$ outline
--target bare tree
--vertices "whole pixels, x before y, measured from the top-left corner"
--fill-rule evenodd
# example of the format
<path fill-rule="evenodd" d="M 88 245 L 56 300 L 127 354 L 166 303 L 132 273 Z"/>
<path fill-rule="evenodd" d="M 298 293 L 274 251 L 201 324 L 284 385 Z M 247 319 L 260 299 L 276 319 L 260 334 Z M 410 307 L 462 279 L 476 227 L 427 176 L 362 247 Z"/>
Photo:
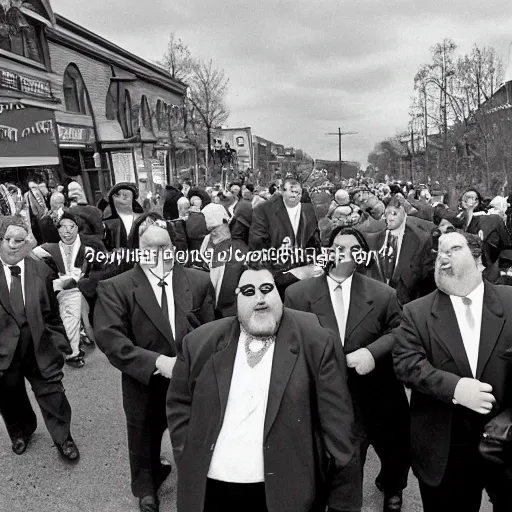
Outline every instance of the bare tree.
<path fill-rule="evenodd" d="M 221 125 L 227 120 L 229 113 L 225 100 L 229 82 L 225 77 L 223 69 L 216 68 L 212 60 L 207 61 L 199 60 L 194 62 L 189 82 L 188 98 L 192 104 L 206 131 L 208 160 L 211 160 L 212 154 L 211 133 L 213 128 Z"/>
<path fill-rule="evenodd" d="M 173 79 L 177 79 L 186 83 L 190 77 L 192 72 L 193 62 L 189 48 L 174 32 L 171 32 L 168 43 L 167 50 L 163 57 L 163 58 L 156 63 L 168 71 Z"/>

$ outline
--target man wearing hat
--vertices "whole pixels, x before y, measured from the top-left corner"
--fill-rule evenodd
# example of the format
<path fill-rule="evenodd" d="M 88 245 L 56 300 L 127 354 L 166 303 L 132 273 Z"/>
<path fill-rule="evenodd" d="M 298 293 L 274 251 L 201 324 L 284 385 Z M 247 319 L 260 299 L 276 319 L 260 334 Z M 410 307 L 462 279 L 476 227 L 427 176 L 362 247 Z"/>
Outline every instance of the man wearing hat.
<path fill-rule="evenodd" d="M 67 460 L 75 462 L 79 460 L 79 452 L 70 434 L 71 409 L 62 385 L 64 358 L 57 348 L 66 344 L 63 326 L 53 294 L 50 271 L 45 265 L 27 257 L 31 249 L 28 229 L 21 218 L 14 216 L 0 217 L 0 258 L 2 265 L 0 277 L 0 411 L 12 442 L 12 450 L 19 455 L 24 454 L 29 441 L 37 426 L 37 420 L 28 398 L 24 379 L 29 380 L 48 430 L 58 450 Z"/>
<path fill-rule="evenodd" d="M 104 219 L 105 229 L 105 238 L 104 242 L 107 250 L 112 251 L 119 248 L 125 248 L 129 247 L 130 234 L 135 220 L 143 213 L 143 208 L 137 201 L 139 193 L 135 183 L 121 182 L 112 187 L 108 195 L 108 199 L 110 208 L 110 214 Z"/>
<path fill-rule="evenodd" d="M 141 512 L 155 512 L 159 510 L 157 496 L 158 489 L 169 474 L 170 466 L 161 466 L 160 451 L 162 436 L 166 428 L 166 393 L 183 337 L 196 327 L 214 319 L 214 292 L 208 275 L 202 271 L 184 268 L 174 261 L 175 247 L 165 223 L 161 226 L 152 220 L 139 226 L 139 249 L 152 251 L 158 256 L 152 261 L 136 264 L 134 268 L 112 278 L 100 282 L 97 291 L 98 297 L 94 312 L 94 322 L 97 344 L 113 365 L 122 372 L 123 403 L 127 424 L 132 492 L 138 499 Z"/>
<path fill-rule="evenodd" d="M 53 281 L 53 288 L 56 293 L 61 317 L 72 352 L 66 359 L 67 363 L 78 368 L 84 367 L 84 353 L 80 348 L 80 336 L 82 317 L 85 324 L 89 327 L 88 317 L 89 311 L 88 305 L 79 288 L 79 282 L 85 275 L 89 266 L 86 258 L 87 252 L 94 252 L 93 248 L 84 244 L 79 234 L 81 223 L 80 218 L 65 210 L 56 226 L 61 240 L 57 243 L 47 243 L 34 249 L 33 254 L 42 259 L 54 270 L 56 277 Z"/>

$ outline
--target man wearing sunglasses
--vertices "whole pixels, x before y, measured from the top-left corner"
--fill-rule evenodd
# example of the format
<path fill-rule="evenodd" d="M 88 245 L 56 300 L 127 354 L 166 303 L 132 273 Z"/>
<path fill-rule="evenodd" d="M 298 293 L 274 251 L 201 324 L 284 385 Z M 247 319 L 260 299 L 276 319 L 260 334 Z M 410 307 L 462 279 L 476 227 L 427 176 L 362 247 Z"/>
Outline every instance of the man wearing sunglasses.
<path fill-rule="evenodd" d="M 261 265 L 244 268 L 236 290 L 238 316 L 221 319 L 199 328 L 185 338 L 173 374 L 167 398 L 167 415 L 172 444 L 178 469 L 178 512 L 265 512 L 271 511 L 321 512 L 325 510 L 329 485 L 326 479 L 328 461 L 339 467 L 347 465 L 352 457 L 351 433 L 353 413 L 343 365 L 336 364 L 333 334 L 321 327 L 314 315 L 284 308 L 270 271 Z"/>
<path fill-rule="evenodd" d="M 391 331 L 400 325 L 401 311 L 395 292 L 391 287 L 356 272 L 356 254 L 368 253 L 369 247 L 360 232 L 350 227 L 338 227 L 332 232 L 329 244 L 332 250 L 333 260 L 325 267 L 325 275 L 291 285 L 286 292 L 285 305 L 298 310 L 314 313 L 322 326 L 336 333 L 337 342 L 335 346 L 340 364 L 348 367 L 348 386 L 353 399 L 355 416 L 355 455 L 349 466 L 337 474 L 335 480 L 336 495 L 331 496 L 329 512 L 361 511 L 363 495 L 363 470 L 369 444 L 373 446 L 381 461 L 381 471 L 375 484 L 384 492 L 384 512 L 400 511 L 402 504 L 402 491 L 406 486 L 410 466 L 409 447 L 409 408 L 404 388 L 394 375 L 391 353 L 394 341 Z"/>

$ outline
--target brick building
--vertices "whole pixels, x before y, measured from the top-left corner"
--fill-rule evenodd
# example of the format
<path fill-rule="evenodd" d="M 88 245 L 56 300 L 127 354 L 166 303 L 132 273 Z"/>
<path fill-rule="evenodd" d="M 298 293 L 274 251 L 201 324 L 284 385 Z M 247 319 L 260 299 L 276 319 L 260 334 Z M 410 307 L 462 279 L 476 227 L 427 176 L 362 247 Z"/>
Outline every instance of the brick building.
<path fill-rule="evenodd" d="M 47 96 L 34 99 L 33 91 L 29 96 L 21 91 L 10 90 L 9 102 L 21 101 L 24 116 L 30 104 L 35 124 L 39 121 L 41 106 L 52 125 L 51 133 L 46 134 L 53 147 L 46 150 L 46 154 L 23 160 L 28 149 L 20 146 L 18 159 L 8 161 L 23 167 L 43 164 L 45 171 L 52 171 L 56 179 L 62 182 L 71 178 L 82 182 L 90 202 L 94 203 L 117 181 L 136 181 L 142 193 L 167 183 L 172 176 L 170 152 L 171 136 L 175 147 L 183 124 L 183 105 L 187 85 L 171 78 L 165 70 L 134 55 L 67 19 L 53 13 L 47 0 L 31 0 L 31 9 L 24 9 L 27 18 L 33 22 L 41 49 L 41 55 L 17 55 L 16 51 L 29 45 L 25 43 L 5 51 L 0 41 L 0 73 L 6 66 L 10 73 L 19 73 L 14 77 L 18 84 L 23 84 L 22 72 L 36 81 L 31 86 L 36 91 Z M 4 100 L 4 74 L 0 86 L 0 105 Z M 7 162 L 0 157 L 0 167 L 8 167 Z M 7 138 L 0 137 L 0 143 Z M 17 113 L 14 106 L 11 111 Z"/>

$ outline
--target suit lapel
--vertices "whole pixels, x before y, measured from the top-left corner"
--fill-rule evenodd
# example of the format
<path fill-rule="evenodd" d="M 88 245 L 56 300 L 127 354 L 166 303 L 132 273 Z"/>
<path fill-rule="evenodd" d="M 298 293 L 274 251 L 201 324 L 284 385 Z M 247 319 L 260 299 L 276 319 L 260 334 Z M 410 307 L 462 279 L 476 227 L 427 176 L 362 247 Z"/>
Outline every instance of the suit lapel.
<path fill-rule="evenodd" d="M 503 315 L 504 311 L 502 305 L 496 292 L 489 283 L 485 282 L 484 299 L 483 303 L 481 332 L 477 367 L 476 378 L 480 379 L 491 354 L 495 347 L 504 324 L 504 320 Z"/>
<path fill-rule="evenodd" d="M 188 280 L 183 269 L 180 265 L 175 265 L 173 270 L 172 283 L 172 291 L 174 299 L 175 319 L 175 333 L 176 343 L 180 345 L 183 338 L 189 331 L 189 324 L 187 321 L 187 315 L 193 308 L 193 303 L 192 296 Z"/>
<path fill-rule="evenodd" d="M 360 324 L 373 308 L 372 303 L 374 302 L 367 292 L 366 284 L 364 279 L 360 274 L 354 273 L 351 287 L 350 302 L 346 325 L 345 338 L 345 344 L 356 327 Z"/>
<path fill-rule="evenodd" d="M 418 246 L 418 241 L 414 232 L 406 225 L 398 260 L 395 267 L 391 281 L 392 283 L 396 283 L 404 272 L 407 267 L 410 266 L 410 260 L 412 253 L 413 255 Z"/>
<path fill-rule="evenodd" d="M 65 274 L 65 267 L 61 252 L 59 243 L 52 244 L 45 244 L 43 247 L 52 257 L 56 265 L 59 272 Z"/>
<path fill-rule="evenodd" d="M 219 343 L 216 351 L 213 356 L 213 363 L 218 389 L 221 408 L 221 421 L 223 421 L 228 399 L 231 382 L 240 333 L 240 327 L 237 320 L 233 319 L 229 333 Z"/>
<path fill-rule="evenodd" d="M 327 281 L 327 277 L 324 275 L 315 279 L 311 284 L 310 294 L 311 292 L 311 300 L 310 304 L 311 308 L 311 312 L 317 316 L 322 327 L 326 328 L 338 333 L 338 327 L 334 311 L 330 297 L 329 289 Z"/>
<path fill-rule="evenodd" d="M 16 319 L 14 312 L 11 305 L 8 286 L 3 265 L 1 263 L 0 274 L 0 302 L 4 308 L 12 317 Z"/>
<path fill-rule="evenodd" d="M 455 362 L 462 376 L 467 377 L 473 377 L 473 376 L 460 331 L 454 309 L 449 296 L 443 292 L 437 291 L 434 300 L 431 313 L 434 320 L 431 325 L 437 336 L 438 341 L 444 346 Z"/>
<path fill-rule="evenodd" d="M 133 280 L 136 287 L 134 294 L 137 302 L 155 326 L 168 341 L 172 345 L 174 345 L 174 339 L 169 325 L 166 321 L 154 293 L 150 283 L 140 266 L 137 265 L 134 269 Z"/>
<path fill-rule="evenodd" d="M 280 406 L 284 393 L 297 359 L 299 351 L 299 346 L 297 341 L 294 337 L 294 327 L 288 313 L 284 310 L 282 320 L 276 338 L 271 374 L 265 422 L 264 431 L 264 438 L 265 440 L 274 422 Z"/>
<path fill-rule="evenodd" d="M 282 198 L 277 199 L 277 207 L 276 212 L 278 217 L 281 221 L 286 233 L 290 238 L 292 246 L 296 245 L 296 238 L 294 232 L 294 230 Z M 302 211 L 301 214 L 302 217 Z"/>

